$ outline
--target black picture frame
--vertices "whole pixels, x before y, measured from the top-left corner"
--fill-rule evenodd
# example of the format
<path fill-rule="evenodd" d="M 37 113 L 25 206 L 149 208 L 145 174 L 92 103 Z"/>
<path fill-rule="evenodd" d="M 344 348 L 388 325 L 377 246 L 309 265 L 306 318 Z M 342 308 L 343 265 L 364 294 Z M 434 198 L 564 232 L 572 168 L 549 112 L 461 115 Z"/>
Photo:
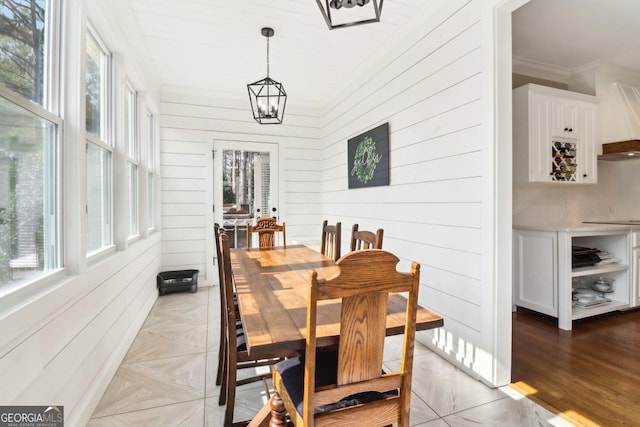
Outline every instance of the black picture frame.
<path fill-rule="evenodd" d="M 389 123 L 387 122 L 348 140 L 348 189 L 389 185 Z"/>

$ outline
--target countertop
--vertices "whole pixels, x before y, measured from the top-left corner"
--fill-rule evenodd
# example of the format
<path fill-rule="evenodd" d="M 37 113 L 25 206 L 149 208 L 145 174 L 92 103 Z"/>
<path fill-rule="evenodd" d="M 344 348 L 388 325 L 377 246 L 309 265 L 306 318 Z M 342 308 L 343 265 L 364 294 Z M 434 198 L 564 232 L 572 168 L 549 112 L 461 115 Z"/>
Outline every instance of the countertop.
<path fill-rule="evenodd" d="M 566 232 L 588 232 L 593 231 L 597 232 L 602 231 L 623 231 L 627 230 L 631 231 L 640 230 L 640 224 L 636 225 L 622 224 L 583 223 L 570 223 L 548 224 L 513 224 L 514 229 L 547 231 Z"/>

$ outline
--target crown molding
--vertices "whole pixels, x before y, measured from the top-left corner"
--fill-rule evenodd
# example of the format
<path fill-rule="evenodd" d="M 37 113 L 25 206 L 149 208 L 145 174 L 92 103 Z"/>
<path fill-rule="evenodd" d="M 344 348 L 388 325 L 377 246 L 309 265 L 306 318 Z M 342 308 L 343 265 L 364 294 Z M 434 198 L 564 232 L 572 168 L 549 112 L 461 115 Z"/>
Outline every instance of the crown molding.
<path fill-rule="evenodd" d="M 568 83 L 570 77 L 572 73 L 570 69 L 533 60 L 526 58 L 516 56 L 512 56 L 512 72 L 514 73 L 526 75 L 531 77 L 563 83 Z"/>

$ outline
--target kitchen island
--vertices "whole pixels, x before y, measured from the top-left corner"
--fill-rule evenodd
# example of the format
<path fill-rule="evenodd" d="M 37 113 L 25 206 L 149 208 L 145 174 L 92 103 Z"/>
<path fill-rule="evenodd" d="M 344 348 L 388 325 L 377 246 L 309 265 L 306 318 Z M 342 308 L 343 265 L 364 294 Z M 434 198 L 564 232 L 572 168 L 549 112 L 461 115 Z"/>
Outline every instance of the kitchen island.
<path fill-rule="evenodd" d="M 639 245 L 640 225 L 577 223 L 572 224 L 538 225 L 514 225 L 513 268 L 513 302 L 515 307 L 523 307 L 558 318 L 558 328 L 570 331 L 574 320 L 637 306 L 640 292 L 638 285 Z M 592 265 L 576 266 L 572 256 L 572 247 L 592 248 L 609 257 Z M 613 288 L 604 293 L 592 287 L 598 279 L 613 282 Z"/>

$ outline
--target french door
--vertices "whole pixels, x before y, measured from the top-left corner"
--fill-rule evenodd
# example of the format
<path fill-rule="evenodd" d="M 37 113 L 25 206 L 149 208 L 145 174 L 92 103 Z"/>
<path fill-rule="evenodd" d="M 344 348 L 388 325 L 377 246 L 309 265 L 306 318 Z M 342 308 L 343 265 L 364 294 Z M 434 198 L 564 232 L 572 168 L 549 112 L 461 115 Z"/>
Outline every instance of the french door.
<path fill-rule="evenodd" d="M 213 230 L 213 222 L 218 223 L 224 228 L 230 240 L 231 247 L 247 247 L 247 224 L 254 223 L 257 217 L 270 216 L 280 221 L 278 198 L 278 145 L 274 143 L 258 143 L 216 140 L 213 145 L 213 155 L 212 222 L 208 230 Z M 217 284 L 217 263 L 212 233 L 208 233 L 211 238 L 211 244 L 206 244 L 211 250 L 211 255 L 206 258 L 213 261 L 207 263 L 207 278 L 214 278 Z"/>

